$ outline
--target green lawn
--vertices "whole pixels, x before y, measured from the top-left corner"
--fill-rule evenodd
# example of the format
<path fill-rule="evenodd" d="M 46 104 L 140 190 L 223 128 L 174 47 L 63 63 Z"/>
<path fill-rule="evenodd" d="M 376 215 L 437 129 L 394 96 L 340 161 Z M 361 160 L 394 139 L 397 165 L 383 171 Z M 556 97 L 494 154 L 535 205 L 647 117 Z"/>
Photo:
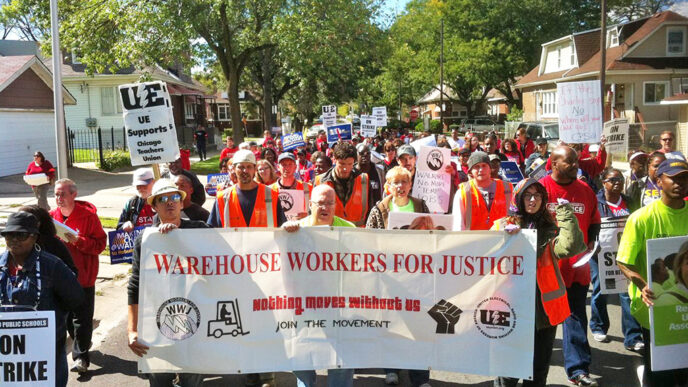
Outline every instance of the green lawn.
<path fill-rule="evenodd" d="M 113 229 L 117 228 L 118 218 L 110 217 L 99 217 L 100 220 L 103 227 L 104 228 L 109 229 Z"/>
<path fill-rule="evenodd" d="M 191 172 L 198 174 L 206 175 L 212 173 L 219 173 L 219 155 L 203 161 L 196 162 L 191 165 Z"/>

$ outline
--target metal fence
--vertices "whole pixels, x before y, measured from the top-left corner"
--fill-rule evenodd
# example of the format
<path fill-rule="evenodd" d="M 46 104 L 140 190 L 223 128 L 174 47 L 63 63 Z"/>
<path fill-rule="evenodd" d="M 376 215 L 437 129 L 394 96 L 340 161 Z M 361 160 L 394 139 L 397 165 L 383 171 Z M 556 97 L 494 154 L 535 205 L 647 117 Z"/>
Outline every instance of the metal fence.
<path fill-rule="evenodd" d="M 67 127 L 68 153 L 70 166 L 75 163 L 92 162 L 99 162 L 103 165 L 104 152 L 119 150 L 127 150 L 126 133 L 124 127 L 120 128 L 104 128 L 72 129 Z"/>

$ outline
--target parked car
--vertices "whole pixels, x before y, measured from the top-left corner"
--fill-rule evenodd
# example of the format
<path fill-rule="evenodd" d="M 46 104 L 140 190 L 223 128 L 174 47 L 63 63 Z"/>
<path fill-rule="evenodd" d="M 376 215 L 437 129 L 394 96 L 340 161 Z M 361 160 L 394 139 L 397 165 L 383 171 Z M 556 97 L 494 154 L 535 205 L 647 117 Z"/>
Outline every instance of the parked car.
<path fill-rule="evenodd" d="M 556 146 L 557 141 L 559 138 L 559 127 L 557 122 L 552 122 L 543 121 L 539 122 L 523 122 L 519 124 L 516 130 L 517 131 L 521 128 L 525 128 L 527 137 L 534 141 L 539 137 L 545 137 L 548 141 L 548 146 L 550 149 Z"/>
<path fill-rule="evenodd" d="M 316 138 L 318 134 L 321 130 L 325 130 L 324 124 L 320 123 L 316 123 L 316 124 L 307 129 L 306 134 L 307 139 L 312 139 Z"/>
<path fill-rule="evenodd" d="M 499 131 L 503 130 L 503 125 L 498 124 L 493 121 L 488 117 L 477 117 L 465 119 L 461 122 L 461 126 L 460 131 L 463 132 L 469 131 L 474 132 L 486 132 L 494 130 Z"/>

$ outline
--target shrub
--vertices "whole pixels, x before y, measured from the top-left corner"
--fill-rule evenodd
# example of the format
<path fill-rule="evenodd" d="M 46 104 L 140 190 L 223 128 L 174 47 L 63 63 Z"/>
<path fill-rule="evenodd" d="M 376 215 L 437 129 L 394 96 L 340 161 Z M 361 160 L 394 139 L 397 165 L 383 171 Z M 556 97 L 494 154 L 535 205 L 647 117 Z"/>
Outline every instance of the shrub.
<path fill-rule="evenodd" d="M 518 108 L 517 106 L 513 106 L 510 111 L 510 112 L 506 117 L 506 121 L 521 121 L 523 116 L 523 110 Z"/>
<path fill-rule="evenodd" d="M 109 150 L 103 152 L 103 162 L 101 166 L 99 160 L 96 165 L 101 169 L 110 172 L 116 169 L 124 167 L 131 167 L 131 163 L 129 151 L 117 150 L 113 151 Z"/>
<path fill-rule="evenodd" d="M 430 122 L 430 132 L 433 133 L 438 133 L 438 134 L 442 132 L 442 128 L 439 120 L 433 120 L 431 121 Z"/>
<path fill-rule="evenodd" d="M 224 138 L 222 139 L 226 139 L 228 137 L 232 137 L 233 135 L 233 131 L 230 127 L 230 129 L 225 129 L 224 132 Z"/>
<path fill-rule="evenodd" d="M 415 131 L 419 132 L 423 132 L 425 130 L 423 121 L 422 120 L 418 122 L 415 127 Z"/>

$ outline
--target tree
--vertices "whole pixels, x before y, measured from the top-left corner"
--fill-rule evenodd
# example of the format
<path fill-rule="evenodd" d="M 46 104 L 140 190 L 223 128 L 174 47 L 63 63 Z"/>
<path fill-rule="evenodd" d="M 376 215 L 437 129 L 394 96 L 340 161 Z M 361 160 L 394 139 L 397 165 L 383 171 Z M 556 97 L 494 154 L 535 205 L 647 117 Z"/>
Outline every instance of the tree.
<path fill-rule="evenodd" d="M 651 15 L 669 8 L 674 5 L 675 1 L 667 0 L 618 0 L 609 7 L 609 15 L 613 23 L 618 23 L 631 21 Z"/>
<path fill-rule="evenodd" d="M 36 21 L 36 13 L 34 8 L 25 3 L 20 1 L 4 0 L 0 0 L 0 40 L 8 38 L 11 32 L 14 32 L 22 38 L 31 41 L 39 41 L 46 35 L 47 29 Z"/>

